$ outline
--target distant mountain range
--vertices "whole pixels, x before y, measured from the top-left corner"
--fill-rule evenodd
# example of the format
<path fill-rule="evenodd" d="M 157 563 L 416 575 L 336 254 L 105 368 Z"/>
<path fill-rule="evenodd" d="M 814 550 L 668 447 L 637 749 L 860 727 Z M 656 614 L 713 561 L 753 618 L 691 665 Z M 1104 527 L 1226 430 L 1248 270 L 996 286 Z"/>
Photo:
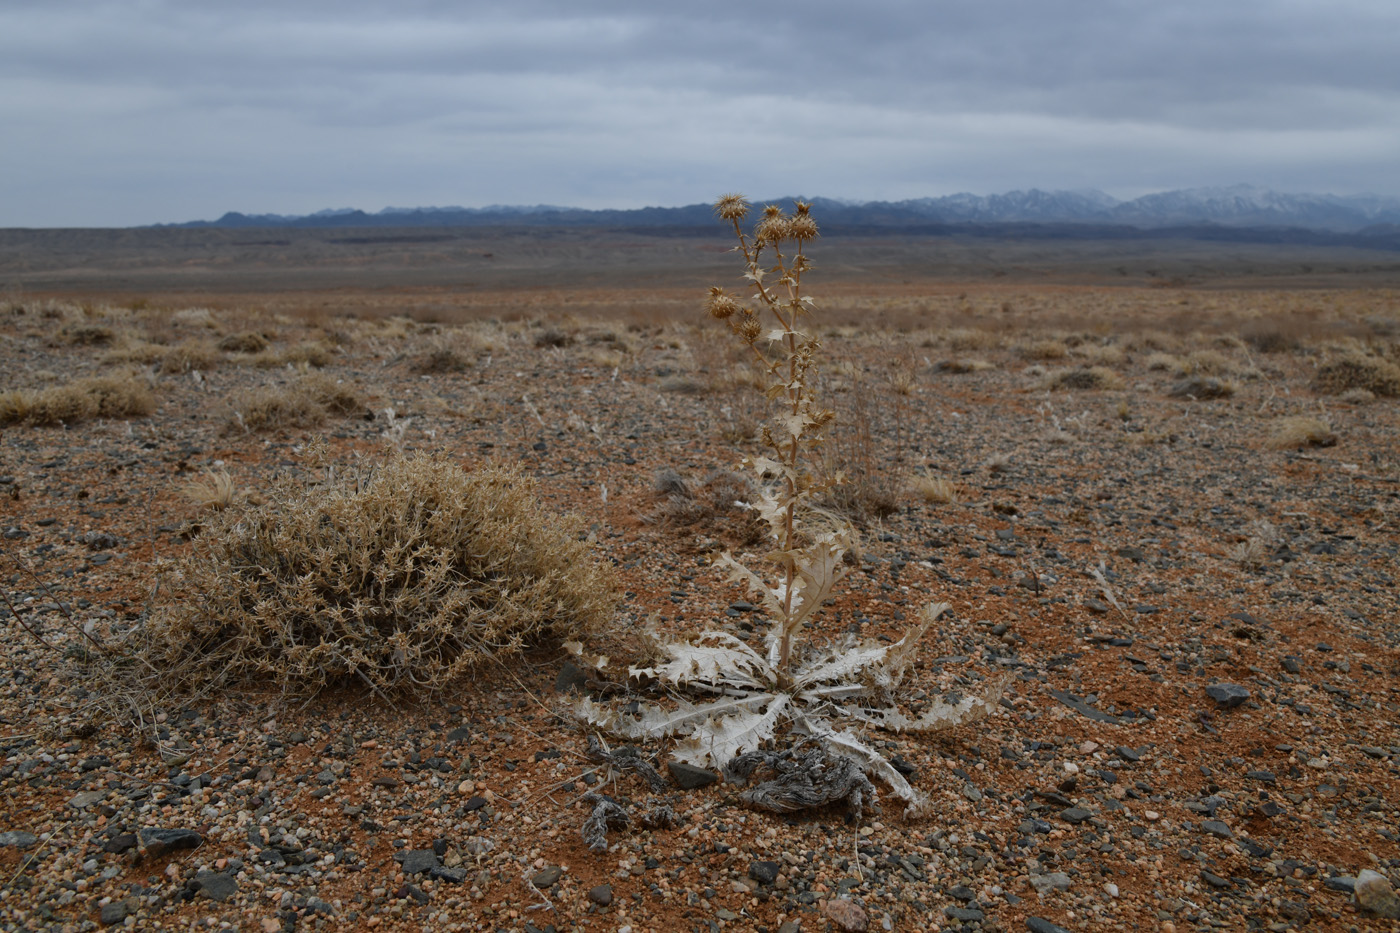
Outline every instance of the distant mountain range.
<path fill-rule="evenodd" d="M 980 224 L 1124 226 L 1151 229 L 1187 227 L 1278 228 L 1392 236 L 1400 231 L 1400 198 L 1363 195 L 1287 194 L 1247 185 L 1177 190 L 1121 201 L 1099 191 L 1020 191 L 986 196 L 965 194 L 897 201 L 856 202 L 817 197 L 811 199 L 820 221 L 827 228 L 895 227 Z M 681 207 L 591 210 L 544 205 L 524 206 L 386 208 L 373 214 L 354 209 L 326 210 L 303 216 L 227 213 L 217 220 L 171 225 L 182 227 L 312 227 L 554 225 L 577 226 L 709 226 L 714 218 L 708 203 Z M 770 203 L 790 203 L 793 198 L 780 198 Z"/>

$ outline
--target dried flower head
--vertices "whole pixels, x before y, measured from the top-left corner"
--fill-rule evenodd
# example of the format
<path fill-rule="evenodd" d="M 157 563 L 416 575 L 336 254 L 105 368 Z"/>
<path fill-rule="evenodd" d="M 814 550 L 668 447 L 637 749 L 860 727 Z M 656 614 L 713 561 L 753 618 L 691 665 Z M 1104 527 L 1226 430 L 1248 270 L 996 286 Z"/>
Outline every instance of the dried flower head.
<path fill-rule="evenodd" d="M 790 220 L 777 205 L 767 205 L 764 210 L 764 218 L 760 221 L 755 230 L 755 239 L 757 243 L 776 243 L 792 237 L 790 226 Z"/>
<path fill-rule="evenodd" d="M 711 316 L 721 320 L 727 319 L 740 310 L 739 304 L 720 287 L 714 285 L 710 290 L 706 303 L 706 309 Z"/>
<path fill-rule="evenodd" d="M 715 203 L 714 210 L 721 219 L 735 221 L 744 219 L 748 213 L 749 203 L 745 196 L 735 193 L 722 195 Z"/>
<path fill-rule="evenodd" d="M 750 314 L 744 317 L 738 324 L 735 329 L 738 334 L 747 342 L 751 344 L 755 342 L 762 335 L 763 329 L 762 325 L 756 317 Z"/>
<path fill-rule="evenodd" d="M 815 239 L 819 234 L 817 224 L 806 211 L 807 205 L 799 202 L 797 214 L 789 220 L 788 227 L 789 234 L 792 238 L 800 240 Z"/>

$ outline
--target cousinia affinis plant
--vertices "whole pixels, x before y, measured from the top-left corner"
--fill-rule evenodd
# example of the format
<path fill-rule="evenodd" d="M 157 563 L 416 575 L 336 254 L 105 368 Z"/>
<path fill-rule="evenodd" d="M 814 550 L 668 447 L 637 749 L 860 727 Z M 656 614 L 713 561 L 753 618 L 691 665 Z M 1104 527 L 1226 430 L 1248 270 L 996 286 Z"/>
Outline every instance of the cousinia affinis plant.
<path fill-rule="evenodd" d="M 812 500 L 840 477 L 818 481 L 804 466 L 835 414 L 817 404 L 814 385 L 820 344 L 805 326 L 815 304 L 802 290 L 802 277 L 811 267 L 804 248 L 819 235 L 808 205 L 799 202 L 791 215 L 769 205 L 750 235 L 741 228 L 750 206 L 740 195 L 725 195 L 715 205 L 718 216 L 733 225 L 753 296 L 746 302 L 712 287 L 705 305 L 710 315 L 723 321 L 754 352 L 769 380 L 767 396 L 779 404 L 778 413 L 761 433 L 769 454 L 744 461 L 760 480 L 760 493 L 750 505 L 769 527 L 773 548 L 763 558 L 772 569 L 767 579 L 726 553 L 720 558 L 732 581 L 742 583 L 759 601 L 771 623 L 762 654 L 729 632 L 712 630 L 657 645 L 658 663 L 628 669 L 632 677 L 669 686 L 675 694 L 675 709 L 639 704 L 635 716 L 585 698 L 576 711 L 589 724 L 632 741 L 677 736 L 675 758 L 693 765 L 722 767 L 771 741 L 784 724 L 884 781 L 913 814 L 925 803 L 893 765 L 858 735 L 835 726 L 836 719 L 895 732 L 938 730 L 980 718 L 992 710 L 1005 681 L 995 681 L 980 696 L 967 696 L 954 703 L 935 701 L 914 717 L 899 710 L 895 698 L 922 636 L 949 607 L 943 602 L 923 608 L 919 623 L 895 644 L 840 642 L 820 647 L 801 639 L 802 631 L 845 573 L 844 557 L 857 540 L 851 524 L 814 507 Z"/>

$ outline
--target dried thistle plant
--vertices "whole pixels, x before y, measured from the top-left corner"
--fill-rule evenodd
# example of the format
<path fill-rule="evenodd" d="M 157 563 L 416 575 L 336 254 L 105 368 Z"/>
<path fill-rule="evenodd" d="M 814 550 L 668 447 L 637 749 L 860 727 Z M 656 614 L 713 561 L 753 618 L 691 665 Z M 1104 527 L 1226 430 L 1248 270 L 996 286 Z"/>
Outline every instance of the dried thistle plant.
<path fill-rule="evenodd" d="M 746 303 L 718 287 L 711 288 L 705 307 L 747 346 L 767 379 L 766 396 L 778 403 L 778 413 L 760 433 L 768 454 L 743 461 L 760 483 L 750 507 L 768 528 L 771 546 L 758 573 L 726 553 L 719 559 L 733 581 L 745 586 L 767 616 L 770 627 L 762 653 L 727 632 L 707 631 L 683 640 L 656 644 L 652 665 L 630 668 L 630 676 L 708 699 L 695 703 L 679 697 L 675 709 L 641 705 L 635 716 L 585 698 L 575 710 L 590 725 L 633 740 L 679 736 L 674 755 L 685 763 L 721 767 L 772 740 L 784 723 L 886 783 L 906 805 L 906 814 L 922 811 L 925 801 L 891 763 L 856 734 L 833 725 L 835 718 L 892 731 L 936 731 L 989 714 L 1005 681 L 995 682 L 982 696 L 968 696 L 955 703 L 936 701 L 914 718 L 898 709 L 894 700 L 921 638 L 949 607 L 945 602 L 925 606 L 919 623 L 895 644 L 840 642 L 819 648 L 800 636 L 845 573 L 844 555 L 858 545 L 852 525 L 815 507 L 815 500 L 842 481 L 839 474 L 819 476 L 808 470 L 835 415 L 818 403 L 814 387 L 820 343 L 804 326 L 814 301 L 803 293 L 802 277 L 811 267 L 804 248 L 819 234 L 808 205 L 799 202 L 790 216 L 774 205 L 766 208 L 751 235 L 740 227 L 750 208 L 743 196 L 727 194 L 716 203 L 718 217 L 732 224 L 753 295 Z"/>

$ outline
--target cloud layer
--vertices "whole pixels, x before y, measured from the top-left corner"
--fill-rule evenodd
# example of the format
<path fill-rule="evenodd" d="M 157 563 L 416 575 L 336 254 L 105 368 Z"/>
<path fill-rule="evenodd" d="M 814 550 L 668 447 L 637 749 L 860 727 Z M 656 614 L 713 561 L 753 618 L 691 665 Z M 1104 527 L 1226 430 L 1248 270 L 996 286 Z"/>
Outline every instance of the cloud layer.
<path fill-rule="evenodd" d="M 340 206 L 548 203 L 593 207 L 692 204 L 727 189 L 868 199 L 1041 188 L 1101 188 L 1116 195 L 1245 181 L 1287 190 L 1400 194 L 1394 166 L 1400 163 L 1400 7 L 1389 0 L 1146 3 L 1105 0 L 841 3 L 747 5 L 598 2 L 431 2 L 73 3 L 8 3 L 0 13 L 0 120 L 6 128 L 0 175 L 0 226 L 123 225 L 217 216 L 224 211 L 299 213 Z"/>

